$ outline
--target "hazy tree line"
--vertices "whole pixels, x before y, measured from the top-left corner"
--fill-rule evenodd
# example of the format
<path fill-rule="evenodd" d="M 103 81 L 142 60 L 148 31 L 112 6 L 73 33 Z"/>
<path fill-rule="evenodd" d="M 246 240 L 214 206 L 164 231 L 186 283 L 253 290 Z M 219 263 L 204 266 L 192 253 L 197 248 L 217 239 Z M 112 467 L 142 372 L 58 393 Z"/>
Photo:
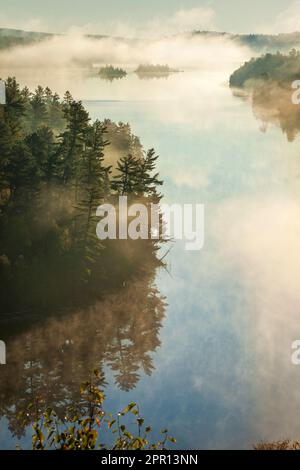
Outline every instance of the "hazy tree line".
<path fill-rule="evenodd" d="M 100 68 L 99 72 L 98 73 L 100 77 L 109 81 L 113 81 L 115 79 L 120 79 L 126 76 L 127 74 L 126 70 L 123 69 L 118 67 L 115 67 L 111 65 L 107 65 L 105 66 Z"/>
<path fill-rule="evenodd" d="M 26 88 L 21 89 L 14 77 L 6 80 L 6 105 L 0 105 L 0 246 L 1 312 L 21 311 L 33 308 L 49 308 L 61 304 L 76 304 L 86 302 L 127 281 L 130 277 L 140 275 L 151 265 L 159 265 L 156 254 L 160 241 L 142 240 L 133 241 L 121 240 L 100 242 L 96 235 L 96 209 L 102 202 L 117 201 L 118 194 L 127 195 L 131 200 L 142 199 L 160 201 L 160 196 L 156 188 L 162 184 L 155 172 L 157 157 L 152 149 L 144 153 L 139 140 L 133 136 L 128 125 L 97 121 L 92 122 L 82 103 L 77 101 L 67 92 L 62 100 L 48 88 L 38 87 L 33 94 Z M 111 165 L 105 155 L 112 141 L 117 165 Z"/>
<path fill-rule="evenodd" d="M 295 49 L 292 49 L 289 54 L 286 55 L 279 52 L 275 54 L 268 53 L 260 57 L 251 59 L 233 73 L 230 78 L 230 86 L 235 87 L 243 87 L 250 81 L 261 79 L 262 80 L 274 80 L 282 82 L 290 82 L 299 78 L 300 66 L 300 52 Z"/>

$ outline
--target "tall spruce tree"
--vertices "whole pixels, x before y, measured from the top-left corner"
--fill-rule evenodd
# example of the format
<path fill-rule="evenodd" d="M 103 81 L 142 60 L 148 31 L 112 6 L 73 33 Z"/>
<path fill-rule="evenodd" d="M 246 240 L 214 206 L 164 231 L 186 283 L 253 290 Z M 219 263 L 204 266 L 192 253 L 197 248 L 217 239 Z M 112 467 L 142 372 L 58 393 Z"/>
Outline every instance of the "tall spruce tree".
<path fill-rule="evenodd" d="M 45 126 L 37 129 L 37 131 L 27 136 L 25 140 L 37 165 L 40 179 L 48 185 L 53 182 L 57 182 L 59 177 L 60 164 L 55 143 L 55 137 L 51 128 Z"/>
<path fill-rule="evenodd" d="M 157 161 L 159 157 L 155 153 L 155 149 L 151 149 L 147 151 L 147 152 L 145 157 L 140 162 L 138 169 L 137 179 L 138 183 L 138 190 L 141 195 L 158 196 L 157 187 L 162 185 L 164 183 L 159 178 L 159 173 L 154 173 L 156 166 Z"/>
<path fill-rule="evenodd" d="M 24 115 L 26 110 L 25 103 L 25 99 L 15 78 L 8 78 L 6 82 L 6 102 L 2 109 L 3 118 L 6 124 L 10 129 L 10 131 L 13 136 L 13 140 L 15 141 L 22 138 L 23 134 L 22 123 L 22 119 Z"/>
<path fill-rule="evenodd" d="M 30 99 L 31 108 L 30 112 L 31 116 L 30 115 L 31 121 L 31 132 L 35 132 L 38 128 L 48 123 L 48 114 L 47 110 L 46 97 L 44 89 L 40 86 L 38 86 L 31 100 Z"/>
<path fill-rule="evenodd" d="M 110 167 L 104 166 L 104 150 L 108 143 L 105 139 L 105 128 L 101 122 L 97 120 L 93 125 L 89 127 L 86 135 L 85 148 L 81 157 L 78 168 L 78 201 L 76 205 L 76 227 L 75 234 L 76 244 L 80 251 L 84 265 L 84 275 L 90 275 L 91 267 L 96 261 L 100 253 L 102 247 L 96 235 L 96 222 L 97 224 L 96 211 L 97 208 L 109 194 L 109 179 Z"/>
<path fill-rule="evenodd" d="M 73 182 L 75 187 L 75 200 L 77 203 L 78 191 L 78 180 L 79 176 L 78 172 L 79 166 L 80 156 L 85 147 L 85 140 L 87 135 L 90 118 L 87 112 L 84 108 L 81 102 L 71 101 L 64 108 L 64 116 L 66 120 L 66 131 L 61 134 L 61 153 L 64 164 L 63 177 L 65 183 Z"/>
<path fill-rule="evenodd" d="M 134 194 L 139 191 L 139 182 L 138 180 L 140 163 L 138 159 L 135 158 L 130 154 L 118 160 L 116 171 L 117 170 L 118 174 L 114 176 L 113 181 L 111 185 L 113 190 L 121 195 Z"/>

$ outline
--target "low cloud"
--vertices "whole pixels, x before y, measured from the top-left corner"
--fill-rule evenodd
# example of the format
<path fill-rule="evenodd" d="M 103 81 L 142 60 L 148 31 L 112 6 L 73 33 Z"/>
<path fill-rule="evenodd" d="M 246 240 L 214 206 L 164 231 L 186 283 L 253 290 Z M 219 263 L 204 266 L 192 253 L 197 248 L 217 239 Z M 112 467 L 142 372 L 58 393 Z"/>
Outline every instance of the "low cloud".
<path fill-rule="evenodd" d="M 300 376 L 298 368 L 291 364 L 291 342 L 300 337 L 299 319 L 300 299 L 299 287 L 300 265 L 300 208 L 293 196 L 275 193 L 268 196 L 258 195 L 254 198 L 243 198 L 222 204 L 214 231 L 218 236 L 222 245 L 222 256 L 220 263 L 225 269 L 230 267 L 237 277 L 245 295 L 241 312 L 244 316 L 247 327 L 244 340 L 251 348 L 252 355 L 259 367 L 247 367 L 247 374 L 252 393 L 256 396 L 255 425 L 258 440 L 263 439 L 269 440 L 287 438 L 298 438 L 300 429 L 296 411 L 300 403 L 299 396 Z"/>
<path fill-rule="evenodd" d="M 108 21 L 94 21 L 84 24 L 77 24 L 65 26 L 60 32 L 88 34 L 96 34 L 120 37 L 159 37 L 166 35 L 195 30 L 209 30 L 217 28 L 215 20 L 215 11 L 210 7 L 197 7 L 189 9 L 181 9 L 168 16 L 159 16 L 150 18 L 137 25 L 127 21 L 127 22 L 116 19 Z M 0 27 L 19 29 L 23 29 L 27 31 L 42 31 L 49 32 L 49 26 L 44 19 L 39 18 L 35 18 L 23 20 L 10 19 L 2 13 L 0 16 Z M 55 27 L 53 31 L 58 32 Z"/>
<path fill-rule="evenodd" d="M 262 32 L 272 34 L 287 33 L 291 33 L 295 32 L 300 31 L 300 1 L 296 0 L 290 5 L 279 13 L 275 19 L 271 24 L 262 25 L 260 29 Z"/>
<path fill-rule="evenodd" d="M 182 9 L 178 11 L 173 15 L 169 17 L 150 20 L 146 26 L 146 31 L 154 33 L 174 34 L 180 32 L 199 30 L 212 30 L 217 29 L 215 21 L 215 13 L 213 9 L 209 7 L 198 7 L 187 10 L 188 9 Z"/>
<path fill-rule="evenodd" d="M 127 65 L 134 67 L 138 64 L 147 62 L 154 63 L 167 63 L 172 67 L 197 68 L 211 67 L 215 69 L 221 69 L 233 62 L 239 64 L 245 55 L 246 48 L 242 48 L 236 45 L 228 39 L 214 38 L 206 39 L 191 35 L 176 36 L 153 40 L 123 40 L 111 38 L 95 39 L 85 36 L 73 30 L 70 34 L 63 36 L 58 36 L 30 45 L 18 47 L 0 52 L 1 68 L 12 67 L 69 67 L 73 65 L 91 65 L 95 63 Z"/>

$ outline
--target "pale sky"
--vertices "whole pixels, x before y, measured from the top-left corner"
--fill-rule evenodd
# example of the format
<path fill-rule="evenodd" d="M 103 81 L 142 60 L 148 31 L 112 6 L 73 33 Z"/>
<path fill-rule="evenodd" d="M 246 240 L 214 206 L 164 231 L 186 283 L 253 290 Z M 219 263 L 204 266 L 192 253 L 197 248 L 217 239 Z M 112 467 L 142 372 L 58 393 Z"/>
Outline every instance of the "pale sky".
<path fill-rule="evenodd" d="M 152 29 L 156 35 L 194 29 L 203 29 L 245 33 L 252 32 L 288 32 L 300 29 L 300 0 L 150 0 L 19 0 L 0 0 L 0 27 L 13 27 L 21 29 L 60 32 L 65 32 L 73 28 L 82 28 L 85 32 L 102 34 L 139 35 L 147 35 Z"/>

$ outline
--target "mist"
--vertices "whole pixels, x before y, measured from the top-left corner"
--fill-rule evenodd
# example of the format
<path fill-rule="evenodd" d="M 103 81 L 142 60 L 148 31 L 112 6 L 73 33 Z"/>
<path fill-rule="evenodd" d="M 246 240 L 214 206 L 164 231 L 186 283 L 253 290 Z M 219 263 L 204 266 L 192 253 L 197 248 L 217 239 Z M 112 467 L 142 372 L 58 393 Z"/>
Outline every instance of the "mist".
<path fill-rule="evenodd" d="M 18 47 L 0 52 L 0 60 L 1 68 L 52 68 L 57 67 L 64 68 L 86 66 L 92 66 L 93 63 L 127 65 L 132 71 L 139 63 L 166 63 L 170 66 L 188 69 L 201 69 L 207 67 L 214 69 L 223 70 L 230 65 L 239 64 L 252 54 L 247 48 L 239 47 L 229 39 L 210 38 L 205 39 L 189 34 L 167 37 L 157 40 L 126 39 L 110 38 L 95 39 L 76 32 L 63 36 L 57 36 L 32 45 Z"/>
<path fill-rule="evenodd" d="M 238 278 L 245 296 L 242 311 L 248 326 L 244 333 L 244 347 L 250 347 L 254 365 L 259 363 L 259 368 L 248 367 L 247 372 L 249 387 L 256 396 L 256 411 L 253 417 L 253 424 L 259 437 L 268 440 L 284 438 L 291 438 L 299 434 L 299 421 L 295 412 L 295 406 L 300 403 L 298 390 L 300 385 L 299 367 L 292 364 L 291 359 L 292 351 L 291 347 L 292 341 L 299 338 L 299 314 L 300 300 L 298 280 L 300 273 L 300 221 L 299 207 L 291 191 L 291 195 L 281 194 L 258 195 L 252 198 L 244 197 L 221 204 L 214 230 L 220 238 L 222 245 L 221 263 L 223 268 L 233 270 Z M 227 223 L 228 231 L 222 229 Z"/>

